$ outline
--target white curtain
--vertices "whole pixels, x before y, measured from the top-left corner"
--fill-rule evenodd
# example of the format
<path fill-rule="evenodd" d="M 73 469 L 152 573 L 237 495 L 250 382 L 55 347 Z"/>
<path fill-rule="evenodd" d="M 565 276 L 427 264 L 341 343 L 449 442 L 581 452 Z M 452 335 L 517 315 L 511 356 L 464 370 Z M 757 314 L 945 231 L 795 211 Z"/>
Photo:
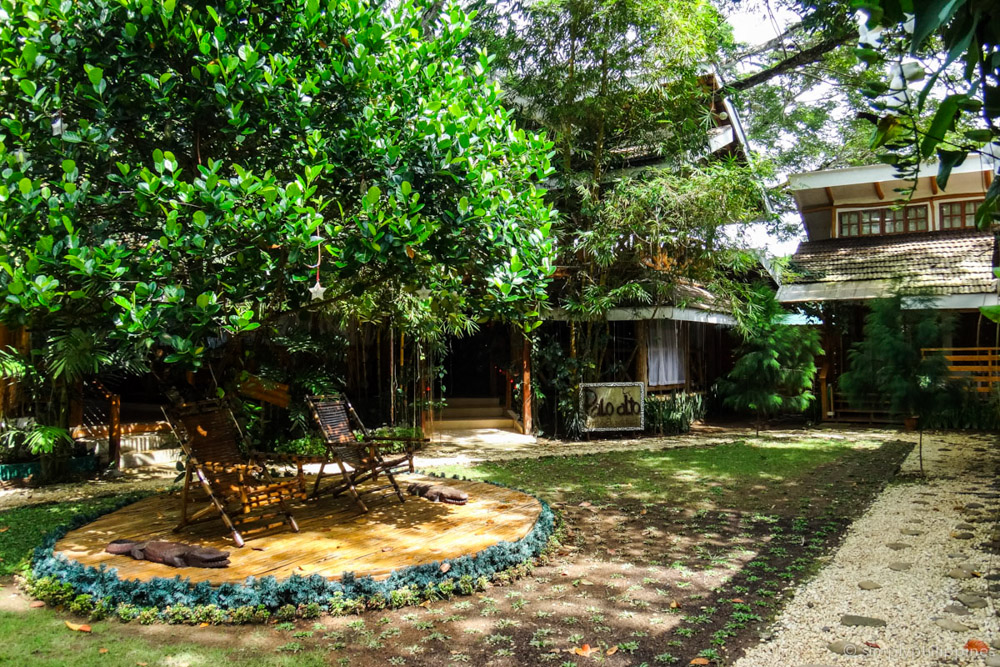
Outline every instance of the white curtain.
<path fill-rule="evenodd" d="M 648 385 L 662 385 L 679 384 L 685 382 L 685 366 L 681 346 L 680 323 L 673 320 L 648 320 L 647 352 Z"/>

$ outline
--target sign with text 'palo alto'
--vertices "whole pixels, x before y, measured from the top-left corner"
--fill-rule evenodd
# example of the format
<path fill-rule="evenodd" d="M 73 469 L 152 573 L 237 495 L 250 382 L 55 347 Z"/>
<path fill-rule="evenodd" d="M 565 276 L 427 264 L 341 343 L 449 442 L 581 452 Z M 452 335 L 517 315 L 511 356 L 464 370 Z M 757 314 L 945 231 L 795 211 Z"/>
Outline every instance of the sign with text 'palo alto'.
<path fill-rule="evenodd" d="M 583 432 L 640 430 L 644 429 L 644 404 L 645 384 L 641 383 L 589 383 L 580 385 L 580 408 L 583 419 Z"/>

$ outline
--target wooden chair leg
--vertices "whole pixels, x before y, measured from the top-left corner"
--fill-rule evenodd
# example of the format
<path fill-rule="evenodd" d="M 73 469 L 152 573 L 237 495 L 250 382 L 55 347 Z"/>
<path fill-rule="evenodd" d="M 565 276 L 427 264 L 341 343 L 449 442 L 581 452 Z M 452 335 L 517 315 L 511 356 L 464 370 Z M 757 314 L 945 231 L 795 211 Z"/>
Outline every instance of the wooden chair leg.
<path fill-rule="evenodd" d="M 236 527 L 226 511 L 225 507 L 213 492 L 210 484 L 201 472 L 202 471 L 198 471 L 198 478 L 202 486 L 208 497 L 211 504 L 220 515 L 224 523 L 233 535 L 234 541 L 238 548 L 244 546 L 244 542 Z"/>
<path fill-rule="evenodd" d="M 323 479 L 326 462 L 323 462 L 318 472 L 314 486 L 313 493 L 312 491 L 311 498 L 316 498 L 318 494 L 320 486 L 321 479 Z"/>
<path fill-rule="evenodd" d="M 377 461 L 379 469 L 386 475 L 401 503 L 405 503 L 405 498 L 389 467 L 385 465 L 384 459 L 382 458 L 380 454 L 377 454 Z"/>
<path fill-rule="evenodd" d="M 285 517 L 285 520 L 293 532 L 297 533 L 299 532 L 299 528 L 284 498 L 279 498 L 278 503 Z"/>
<path fill-rule="evenodd" d="M 337 464 L 339 467 L 343 478 L 346 484 L 348 489 L 356 503 L 360 506 L 361 510 L 366 514 L 369 510 L 361 498 L 358 492 L 353 479 L 344 466 L 343 462 L 338 459 Z"/>

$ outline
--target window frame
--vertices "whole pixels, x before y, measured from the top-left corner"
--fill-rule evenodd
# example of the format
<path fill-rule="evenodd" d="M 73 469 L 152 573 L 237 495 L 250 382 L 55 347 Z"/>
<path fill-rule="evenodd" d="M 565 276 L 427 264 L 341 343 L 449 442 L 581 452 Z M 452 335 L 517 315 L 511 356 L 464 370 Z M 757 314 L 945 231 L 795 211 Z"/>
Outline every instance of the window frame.
<path fill-rule="evenodd" d="M 938 218 L 938 229 L 942 231 L 947 231 L 971 229 L 975 229 L 975 211 L 984 200 L 983 198 L 977 199 L 966 199 L 942 201 L 938 202 L 937 214 Z M 949 214 L 946 216 L 943 210 L 945 206 L 953 206 L 955 205 L 960 206 L 960 214 L 961 224 L 958 226 L 945 226 L 945 217 L 953 218 L 957 216 Z M 967 209 L 972 205 L 971 212 Z"/>
<path fill-rule="evenodd" d="M 896 208 L 889 206 L 858 208 L 837 211 L 837 238 L 852 238 L 895 235 L 911 233 L 922 233 L 930 231 L 930 207 L 925 203 L 918 203 Z M 902 221 L 903 231 L 895 231 L 896 218 L 892 217 L 898 211 L 903 211 Z M 910 211 L 920 211 L 924 212 L 923 216 L 911 215 Z M 855 233 L 851 234 L 845 233 L 845 229 L 856 228 Z M 922 220 L 924 229 L 917 229 L 917 223 Z M 864 232 L 865 228 L 871 230 L 877 223 L 877 231 Z M 847 216 L 857 216 L 852 220 Z M 893 229 L 887 230 L 890 223 Z"/>

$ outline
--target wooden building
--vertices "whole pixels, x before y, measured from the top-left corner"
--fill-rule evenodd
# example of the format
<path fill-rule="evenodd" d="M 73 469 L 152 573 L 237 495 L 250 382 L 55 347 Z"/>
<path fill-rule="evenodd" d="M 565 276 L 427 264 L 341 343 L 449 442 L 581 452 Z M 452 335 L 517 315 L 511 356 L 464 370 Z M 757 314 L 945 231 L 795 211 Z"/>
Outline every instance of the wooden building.
<path fill-rule="evenodd" d="M 882 165 L 819 171 L 790 176 L 789 180 L 807 236 L 791 259 L 792 275 L 779 290 L 779 301 L 789 306 L 813 306 L 824 322 L 824 349 L 826 353 L 820 372 L 823 419 L 864 420 L 886 418 L 875 410 L 856 411 L 845 403 L 836 389 L 838 376 L 846 370 L 851 343 L 861 339 L 864 315 L 871 300 L 887 296 L 896 288 L 928 296 L 926 300 L 911 300 L 911 307 L 928 307 L 952 312 L 957 320 L 953 335 L 942 349 L 955 376 L 968 379 L 977 390 L 987 392 L 1000 378 L 997 326 L 980 315 L 979 307 L 999 304 L 997 276 L 997 242 L 994 230 L 981 231 L 975 227 L 974 214 L 993 178 L 998 164 L 988 158 L 971 158 L 954 169 L 945 190 L 937 186 L 938 164 L 923 165 L 915 182 L 896 178 L 892 167 Z"/>

